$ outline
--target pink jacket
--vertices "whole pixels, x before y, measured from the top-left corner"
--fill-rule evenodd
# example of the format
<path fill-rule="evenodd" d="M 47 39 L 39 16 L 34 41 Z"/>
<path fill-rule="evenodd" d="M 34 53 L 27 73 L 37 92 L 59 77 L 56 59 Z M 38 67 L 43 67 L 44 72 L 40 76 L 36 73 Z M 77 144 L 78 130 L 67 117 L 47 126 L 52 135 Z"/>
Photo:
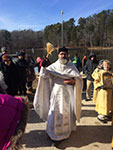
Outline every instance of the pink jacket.
<path fill-rule="evenodd" d="M 21 118 L 22 111 L 24 106 L 24 102 L 23 102 L 22 98 L 19 97 L 15 98 L 12 96 L 5 94 L 0 94 L 0 150 L 6 150 L 7 148 L 10 144 L 10 139 L 12 135 L 14 135 L 15 130 L 19 121 Z"/>

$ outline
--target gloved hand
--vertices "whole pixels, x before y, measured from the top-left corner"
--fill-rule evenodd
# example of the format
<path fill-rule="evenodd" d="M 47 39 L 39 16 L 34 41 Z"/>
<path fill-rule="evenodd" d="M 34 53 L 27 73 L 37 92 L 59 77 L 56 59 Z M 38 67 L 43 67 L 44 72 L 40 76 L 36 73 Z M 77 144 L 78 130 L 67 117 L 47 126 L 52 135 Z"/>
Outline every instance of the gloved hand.
<path fill-rule="evenodd" d="M 47 67 L 48 65 L 48 60 L 47 59 L 43 59 L 42 64 L 43 67 Z"/>

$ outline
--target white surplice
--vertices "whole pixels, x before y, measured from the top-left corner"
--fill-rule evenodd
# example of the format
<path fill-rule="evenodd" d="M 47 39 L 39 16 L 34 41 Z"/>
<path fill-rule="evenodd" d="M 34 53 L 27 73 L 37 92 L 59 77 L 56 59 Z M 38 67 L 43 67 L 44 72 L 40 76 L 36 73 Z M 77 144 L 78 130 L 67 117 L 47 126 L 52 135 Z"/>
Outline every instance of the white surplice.
<path fill-rule="evenodd" d="M 82 80 L 80 75 L 73 63 L 69 62 L 65 65 L 61 64 L 58 59 L 57 61 L 46 68 L 42 67 L 40 73 L 40 75 L 37 88 L 34 99 L 34 108 L 37 113 L 40 117 L 41 119 L 46 120 L 47 120 L 47 127 L 46 131 L 52 140 L 56 140 L 56 141 L 65 139 L 69 137 L 71 133 L 72 130 L 76 130 L 76 119 L 79 123 L 80 119 L 81 108 L 82 92 Z M 63 83 L 64 79 L 71 79 L 69 78 L 73 78 L 77 81 L 75 85 L 71 85 L 65 84 Z"/>

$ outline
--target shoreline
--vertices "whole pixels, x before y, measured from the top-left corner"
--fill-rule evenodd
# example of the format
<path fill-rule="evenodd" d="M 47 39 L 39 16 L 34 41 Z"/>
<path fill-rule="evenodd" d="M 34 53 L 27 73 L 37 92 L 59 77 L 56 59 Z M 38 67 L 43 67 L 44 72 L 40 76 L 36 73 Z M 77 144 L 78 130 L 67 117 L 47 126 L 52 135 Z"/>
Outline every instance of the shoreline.
<path fill-rule="evenodd" d="M 88 50 L 113 50 L 113 47 L 91 47 L 93 48 L 89 47 L 88 46 Z"/>

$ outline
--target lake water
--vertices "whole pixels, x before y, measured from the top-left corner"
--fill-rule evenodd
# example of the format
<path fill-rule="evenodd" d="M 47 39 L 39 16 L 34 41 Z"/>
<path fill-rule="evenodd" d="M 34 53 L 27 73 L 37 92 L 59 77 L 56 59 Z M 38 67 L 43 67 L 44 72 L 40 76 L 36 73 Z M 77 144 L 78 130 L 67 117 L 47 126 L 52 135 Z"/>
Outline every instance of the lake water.
<path fill-rule="evenodd" d="M 89 50 L 86 48 L 75 48 L 77 49 L 72 48 L 74 49 L 69 49 L 70 58 L 73 59 L 74 55 L 77 54 L 78 54 L 78 55 L 80 58 L 81 60 L 85 54 L 87 57 L 88 57 L 91 52 L 94 52 L 96 54 L 97 60 L 106 59 L 108 59 L 111 63 L 112 65 L 113 63 L 113 49 L 100 50 L 98 49 L 95 50 L 91 49 L 93 50 Z M 36 60 L 36 59 L 38 56 L 42 58 L 44 57 L 42 56 L 46 56 L 46 50 L 42 50 L 34 49 L 34 53 L 32 53 L 33 56 L 35 60 Z M 56 50 L 51 53 L 53 54 L 49 56 L 50 61 L 53 62 L 57 60 L 57 52 Z M 31 50 L 26 50 L 26 53 L 31 53 Z"/>
<path fill-rule="evenodd" d="M 91 52 L 95 53 L 97 58 L 97 60 L 106 59 L 110 60 L 113 65 L 113 49 L 111 50 L 91 50 L 93 51 L 86 49 L 70 49 L 69 52 L 71 60 L 73 58 L 75 54 L 79 54 L 78 55 L 80 58 L 81 60 L 85 54 L 87 57 L 88 57 Z M 46 55 L 46 51 L 44 50 L 35 50 L 33 55 L 34 55 L 35 60 L 37 57 L 38 56 L 42 57 L 41 58 Z M 53 51 L 52 53 L 53 54 L 49 56 L 50 61 L 55 62 L 53 61 L 57 60 L 57 51 Z"/>

